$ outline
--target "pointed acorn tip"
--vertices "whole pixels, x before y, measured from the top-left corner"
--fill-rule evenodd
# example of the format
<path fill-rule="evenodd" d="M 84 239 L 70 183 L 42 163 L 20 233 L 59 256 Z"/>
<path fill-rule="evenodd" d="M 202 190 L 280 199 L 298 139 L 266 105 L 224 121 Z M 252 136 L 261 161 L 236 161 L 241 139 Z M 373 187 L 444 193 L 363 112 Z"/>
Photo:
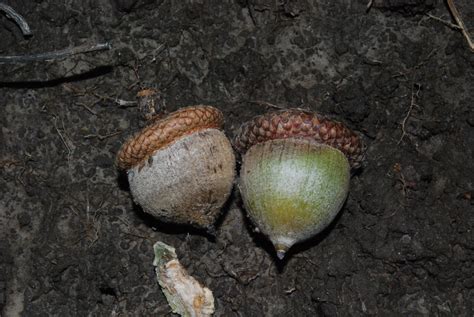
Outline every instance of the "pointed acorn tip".
<path fill-rule="evenodd" d="M 288 251 L 289 247 L 285 245 L 280 243 L 278 243 L 274 244 L 278 259 L 282 261 L 285 256 L 287 251 Z"/>
<path fill-rule="evenodd" d="M 277 250 L 277 256 L 279 260 L 283 260 L 285 256 L 285 254 L 286 252 L 282 250 Z"/>

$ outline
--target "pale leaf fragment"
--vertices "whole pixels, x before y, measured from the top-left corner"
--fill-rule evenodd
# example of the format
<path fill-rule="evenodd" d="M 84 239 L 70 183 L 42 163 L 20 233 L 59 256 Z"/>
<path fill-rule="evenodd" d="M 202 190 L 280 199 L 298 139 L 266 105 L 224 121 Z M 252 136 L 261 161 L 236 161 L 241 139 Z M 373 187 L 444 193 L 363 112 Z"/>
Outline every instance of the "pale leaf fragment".
<path fill-rule="evenodd" d="M 179 262 L 174 248 L 162 242 L 157 242 L 154 246 L 155 258 L 153 263 L 154 264 L 158 282 L 162 289 L 173 312 L 185 317 L 204 317 L 211 316 L 214 312 L 214 298 L 212 292 L 207 288 L 201 285 L 198 281 L 188 274 L 186 270 Z"/>

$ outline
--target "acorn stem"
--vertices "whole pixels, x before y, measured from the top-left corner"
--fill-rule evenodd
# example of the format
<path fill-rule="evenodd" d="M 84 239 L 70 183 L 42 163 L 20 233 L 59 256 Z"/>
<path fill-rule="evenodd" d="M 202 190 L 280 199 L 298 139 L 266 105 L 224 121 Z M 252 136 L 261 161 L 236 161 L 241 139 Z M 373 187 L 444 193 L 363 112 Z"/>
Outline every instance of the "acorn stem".
<path fill-rule="evenodd" d="M 138 105 L 138 109 L 141 117 L 147 122 L 151 122 L 163 118 L 166 112 L 166 108 L 165 103 L 159 90 L 149 87 L 151 88 L 145 88 L 139 91 L 136 96 Z"/>

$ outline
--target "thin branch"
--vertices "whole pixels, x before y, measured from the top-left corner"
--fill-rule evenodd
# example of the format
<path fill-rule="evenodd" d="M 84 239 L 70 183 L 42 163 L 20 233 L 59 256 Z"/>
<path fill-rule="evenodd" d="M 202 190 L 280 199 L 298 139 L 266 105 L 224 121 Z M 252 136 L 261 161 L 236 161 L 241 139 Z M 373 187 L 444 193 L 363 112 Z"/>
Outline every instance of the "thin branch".
<path fill-rule="evenodd" d="M 452 23 L 443 19 L 428 13 L 429 14 L 426 14 L 427 17 L 442 23 L 453 29 L 459 30 L 463 30 L 462 29 L 459 25 L 455 24 Z"/>
<path fill-rule="evenodd" d="M 369 11 L 371 8 L 373 4 L 373 0 L 369 0 L 366 6 L 366 12 L 370 12 Z"/>
<path fill-rule="evenodd" d="M 62 142 L 66 148 L 68 152 L 68 158 L 71 155 L 72 151 L 70 147 L 66 141 L 66 140 L 57 126 L 57 118 L 58 117 L 54 116 L 54 127 L 60 138 Z"/>
<path fill-rule="evenodd" d="M 474 53 L 474 43 L 470 36 L 470 35 L 461 17 L 461 16 L 454 3 L 453 0 L 447 0 L 447 3 L 450 10 L 453 16 L 461 30 L 472 52 L 473 51 Z"/>
<path fill-rule="evenodd" d="M 5 4 L 1 3 L 0 4 L 0 11 L 3 11 L 7 17 L 13 20 L 18 26 L 21 30 L 24 36 L 28 36 L 32 35 L 31 29 L 25 19 L 19 14 L 11 7 Z"/>
<path fill-rule="evenodd" d="M 77 102 L 76 105 L 82 106 L 84 108 L 89 112 L 94 115 L 96 115 L 98 114 L 87 105 L 83 103 Z"/>
<path fill-rule="evenodd" d="M 0 56 L 0 63 L 10 64 L 17 63 L 23 63 L 39 61 L 45 61 L 63 58 L 68 57 L 74 55 L 81 54 L 98 51 L 107 50 L 111 49 L 111 43 L 100 43 L 98 44 L 84 44 L 79 46 L 56 51 L 27 55 L 5 56 Z"/>
<path fill-rule="evenodd" d="M 122 107 L 133 107 L 137 105 L 137 101 L 130 101 L 116 98 L 112 100 L 117 104 Z"/>
<path fill-rule="evenodd" d="M 257 100 L 253 100 L 249 102 L 257 105 L 262 106 L 269 108 L 281 109 L 285 109 L 284 108 L 283 106 L 276 105 L 265 101 Z"/>
<path fill-rule="evenodd" d="M 124 131 L 119 130 L 121 131 L 118 131 L 104 135 L 93 134 L 87 135 L 84 136 L 84 139 L 89 139 L 96 138 L 101 141 L 103 141 L 104 140 L 120 134 Z"/>
<path fill-rule="evenodd" d="M 421 89 L 421 85 L 417 84 L 413 84 L 412 86 L 411 93 L 411 99 L 409 108 L 405 117 L 400 125 L 401 126 L 402 134 L 397 144 L 398 145 L 400 144 L 407 133 L 405 128 L 406 124 L 412 113 L 413 109 L 417 106 L 416 102 L 419 97 L 419 93 Z M 416 93 L 414 90 L 415 85 L 417 88 Z"/>

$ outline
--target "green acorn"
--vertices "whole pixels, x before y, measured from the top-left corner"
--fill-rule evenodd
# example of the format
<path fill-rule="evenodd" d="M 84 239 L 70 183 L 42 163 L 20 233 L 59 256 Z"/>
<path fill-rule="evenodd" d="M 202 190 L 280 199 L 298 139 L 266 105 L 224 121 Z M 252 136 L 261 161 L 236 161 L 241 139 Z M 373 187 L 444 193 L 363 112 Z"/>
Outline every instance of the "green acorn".
<path fill-rule="evenodd" d="M 245 207 L 251 220 L 272 242 L 276 249 L 278 258 L 282 259 L 289 248 L 293 245 L 317 234 L 330 224 L 341 208 L 348 194 L 351 170 L 359 167 L 362 160 L 364 147 L 359 136 L 341 123 L 333 121 L 318 114 L 295 109 L 289 109 L 268 113 L 243 124 L 235 140 L 235 146 L 243 155 L 239 186 Z"/>

